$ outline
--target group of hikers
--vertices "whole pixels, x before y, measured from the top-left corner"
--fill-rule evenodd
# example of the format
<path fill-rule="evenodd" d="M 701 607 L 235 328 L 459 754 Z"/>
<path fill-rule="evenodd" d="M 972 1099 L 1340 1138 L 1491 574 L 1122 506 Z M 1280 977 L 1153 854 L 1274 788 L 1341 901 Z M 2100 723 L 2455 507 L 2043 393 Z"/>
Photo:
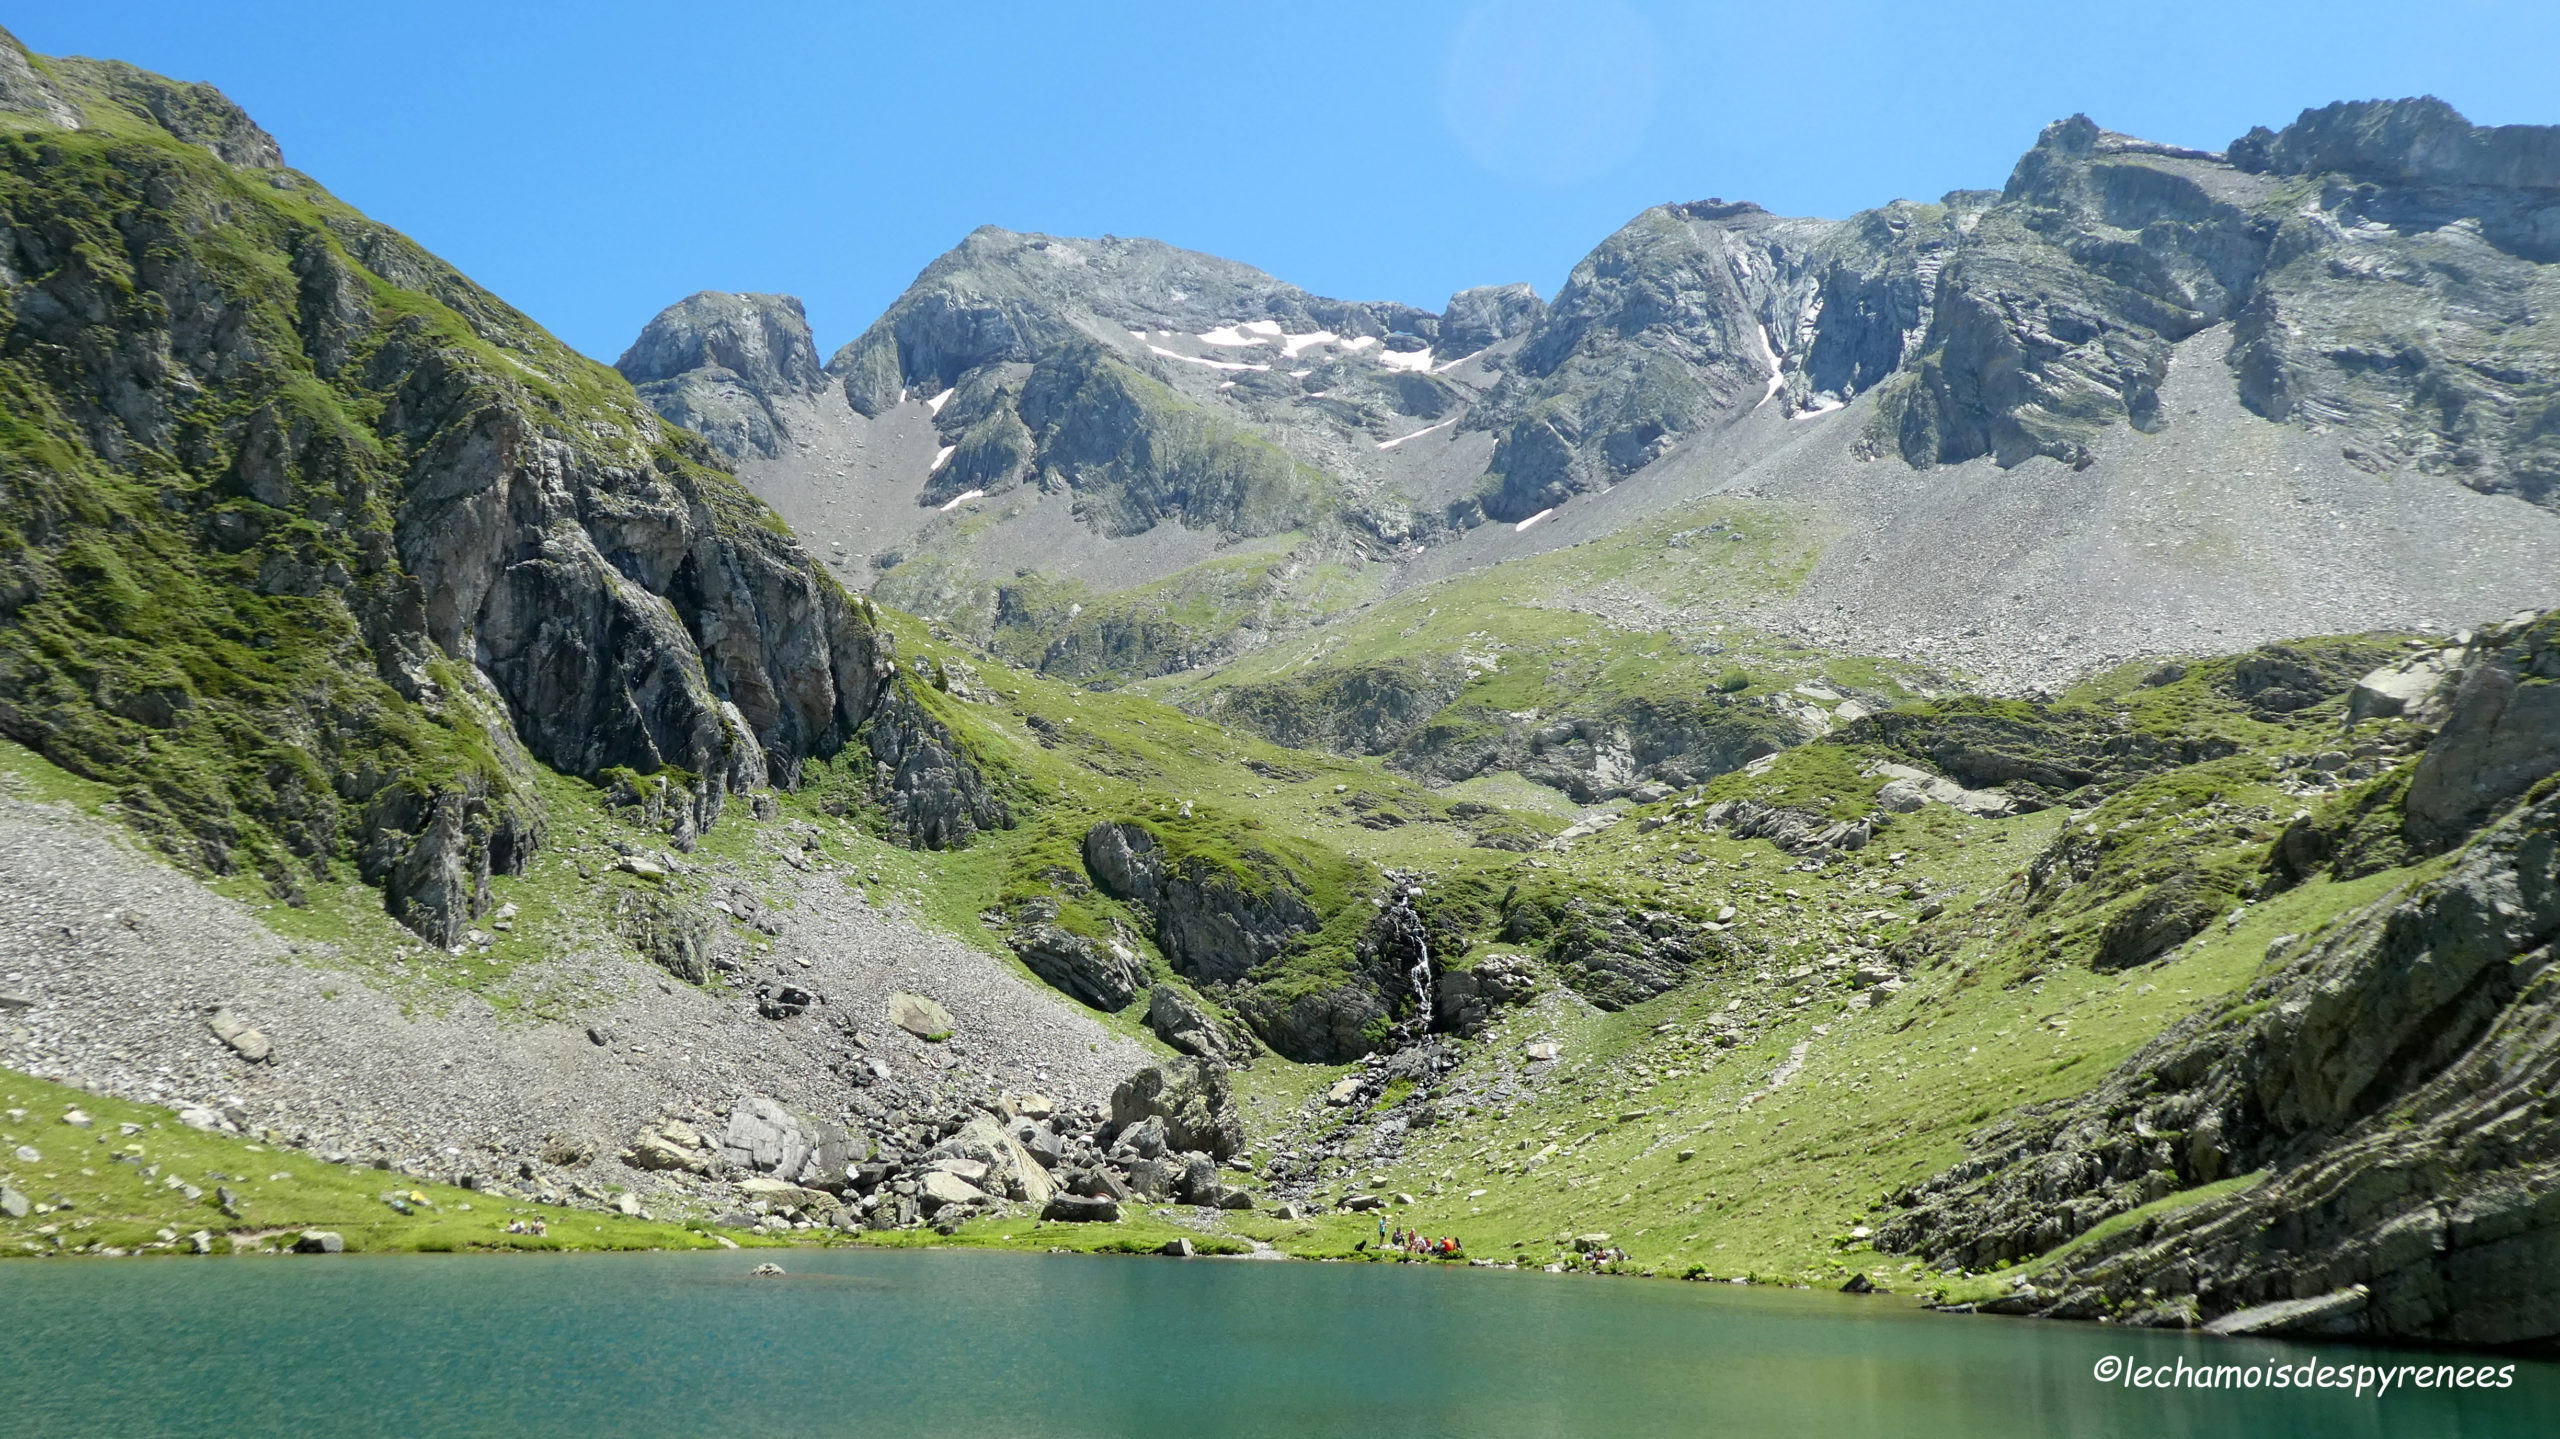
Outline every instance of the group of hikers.
<path fill-rule="evenodd" d="M 1428 1236 L 1399 1227 L 1391 1231 L 1383 1216 L 1379 1221 L 1379 1250 L 1384 1253 L 1390 1249 L 1427 1258 L 1457 1258 L 1463 1256 L 1463 1242 L 1454 1236 Z"/>
<path fill-rule="evenodd" d="M 505 1233 L 538 1236 L 547 1235 L 547 1223 L 540 1218 L 511 1220 L 505 1227 Z"/>

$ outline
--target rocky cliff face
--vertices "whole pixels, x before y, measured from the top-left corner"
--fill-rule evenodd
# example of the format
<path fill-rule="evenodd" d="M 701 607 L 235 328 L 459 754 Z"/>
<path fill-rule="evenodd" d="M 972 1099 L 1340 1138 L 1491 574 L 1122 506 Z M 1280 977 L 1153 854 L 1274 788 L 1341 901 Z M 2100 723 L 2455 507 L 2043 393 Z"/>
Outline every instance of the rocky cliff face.
<path fill-rule="evenodd" d="M 351 863 L 421 935 L 446 945 L 487 905 L 486 876 L 521 867 L 543 830 L 532 765 L 576 774 L 681 772 L 689 825 L 709 824 L 729 794 L 798 776 L 861 734 L 901 776 L 935 743 L 931 718 L 883 704 L 901 686 L 884 634 L 694 439 L 666 427 L 619 382 L 396 233 L 362 218 L 283 165 L 271 140 L 217 94 L 108 64 L 32 61 L 9 42 L 8 99 L 26 126 L 0 145 L 0 244 L 10 421 L 0 440 L 0 730 L 71 769 L 118 786 L 128 819 L 213 870 L 256 869 L 282 897 Z M 967 830 L 918 800 L 900 818 L 923 843 L 958 843 Z M 994 816 L 983 798 L 961 804 L 980 825 Z"/>
<path fill-rule="evenodd" d="M 702 435 L 720 453 L 731 458 L 780 455 L 790 438 L 787 412 L 777 401 L 817 394 L 826 383 L 802 305 L 792 296 L 703 292 L 678 303 L 655 317 L 615 365 L 659 414 Z"/>
<path fill-rule="evenodd" d="M 2174 1026 L 2085 1096 L 2003 1123 L 1978 1142 L 1977 1156 L 1909 1194 L 1879 1240 L 1947 1264 L 1984 1268 L 2090 1236 L 2023 1274 L 1996 1309 L 2249 1332 L 2299 1331 L 2477 1343 L 2548 1341 L 2560 1332 L 2552 1278 L 2560 1258 L 2560 1213 L 2551 1202 L 2560 1124 L 2546 1098 L 2560 1072 L 2552 945 L 2560 935 L 2560 807 L 2547 778 L 2560 766 L 2550 717 L 2519 707 L 2516 695 L 2546 689 L 2554 615 L 2484 634 L 2453 681 L 2448 721 L 2418 764 L 2431 794 L 2461 796 L 2407 815 L 2439 839 L 2447 813 L 2467 824 L 2513 806 L 2467 842 L 2449 868 L 2386 897 L 2325 936 L 2286 940 L 2271 969 L 2228 1005 Z"/>
<path fill-rule="evenodd" d="M 2157 394 L 2173 344 L 2216 324 L 2235 324 L 2228 361 L 2242 398 L 2262 416 L 2341 431 L 2351 459 L 2378 472 L 2412 467 L 2547 504 L 2552 486 L 2547 419 L 2554 343 L 2539 324 L 2560 228 L 2549 127 L 2474 128 L 2437 100 L 2336 105 L 2236 142 L 2229 156 L 2138 141 L 2076 116 L 2048 128 L 1999 193 L 1955 192 L 1935 206 L 1899 204 L 1837 222 L 1781 220 L 1747 204 L 1714 201 L 1649 210 L 1586 258 L 1524 345 L 1517 368 L 1468 422 L 1500 433 L 1486 488 L 1486 512 L 1509 521 L 1632 474 L 1682 440 L 1774 400 L 1796 413 L 1817 412 L 1891 379 L 1894 391 L 1873 422 L 1873 447 L 1921 466 L 1990 456 L 2009 466 L 2037 454 L 2082 464 L 2090 435 L 2111 424 L 2164 425 Z"/>

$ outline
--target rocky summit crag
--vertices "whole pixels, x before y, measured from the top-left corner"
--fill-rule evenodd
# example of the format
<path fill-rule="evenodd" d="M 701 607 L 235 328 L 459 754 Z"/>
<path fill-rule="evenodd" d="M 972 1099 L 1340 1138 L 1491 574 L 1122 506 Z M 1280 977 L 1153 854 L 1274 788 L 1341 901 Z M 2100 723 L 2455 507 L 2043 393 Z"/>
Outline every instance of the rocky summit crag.
<path fill-rule="evenodd" d="M 2291 503 L 2331 508 L 2395 475 L 2436 527 L 2517 526 L 2548 560 L 2560 509 L 2550 309 L 2560 208 L 2546 129 L 2472 127 L 2439 101 L 2337 104 L 2211 153 L 2116 135 L 2079 116 L 2051 125 L 2001 188 L 1895 203 L 1839 221 L 1788 219 L 1724 199 L 1652 208 L 1602 243 L 1544 306 L 1521 285 L 1468 291 L 1441 311 L 1322 300 L 1244 266 L 1147 242 L 978 232 L 929 267 L 883 317 L 814 374 L 815 346 L 787 298 L 699 295 L 661 314 L 621 363 L 671 418 L 700 421 L 753 485 L 884 601 L 946 618 L 1022 663 L 1067 676 L 1134 678 L 1203 666 L 1452 573 L 1615 532 L 1667 506 L 1713 494 L 1766 494 L 1804 525 L 1845 514 L 1867 533 L 1825 536 L 1822 568 L 1852 567 L 1858 591 L 1788 616 L 1872 610 L 1878 588 L 1948 584 L 1934 528 L 1950 488 L 1974 488 L 1975 529 L 2009 534 L 2010 551 L 1957 566 L 1977 624 L 2014 644 L 2035 642 L 2030 591 L 2071 602 L 2083 625 L 2175 646 L 2211 642 L 2174 599 L 2227 593 L 2236 568 L 2266 596 L 2243 639 L 2449 618 L 2482 601 L 2459 581 L 2393 569 L 2398 593 L 2341 580 L 2408 517 L 2358 512 L 2275 547 L 2284 583 L 2210 545 L 2180 556 L 2109 530 L 2095 551 L 2058 512 L 2053 471 L 2162 465 L 2160 439 L 2178 431 L 2231 481 L 2282 477 L 2288 494 L 2236 498 L 2228 522 L 2263 529 Z M 1882 614 L 1829 618 L 1853 646 L 1924 657 Z M 2013 479 L 1912 486 L 1877 468 L 1894 460 L 1923 472 L 1982 462 Z M 2035 666 L 2047 687 L 2131 654 L 2082 649 Z M 2196 380 L 2219 404 L 2162 398 L 2175 363 L 2217 373 Z M 2156 565 L 2141 590 L 2087 582 L 2118 561 Z M 2524 500 L 2530 514 L 2474 504 L 2444 489 Z M 2300 437 L 2275 463 L 2270 426 Z"/>
<path fill-rule="evenodd" d="M 2183 1327 L 2527 1346 L 2557 1343 L 2550 1015 L 2560 519 L 2550 483 L 2552 130 L 2477 130 L 2432 101 L 2335 106 L 2209 155 L 2058 123 L 1999 190 L 1812 222 L 1721 200 L 1649 209 L 1577 267 L 1550 305 L 1519 284 L 1461 291 L 1438 310 L 1323 300 L 1246 267 L 1144 241 L 976 232 L 828 361 L 788 297 L 695 295 L 606 370 L 319 187 L 214 90 L 0 50 L 0 1253 L 415 1249 L 865 1241 L 1423 1261 L 1382 1228 L 1464 1237 L 1468 1262 L 1927 1295 L 1945 1307 Z"/>

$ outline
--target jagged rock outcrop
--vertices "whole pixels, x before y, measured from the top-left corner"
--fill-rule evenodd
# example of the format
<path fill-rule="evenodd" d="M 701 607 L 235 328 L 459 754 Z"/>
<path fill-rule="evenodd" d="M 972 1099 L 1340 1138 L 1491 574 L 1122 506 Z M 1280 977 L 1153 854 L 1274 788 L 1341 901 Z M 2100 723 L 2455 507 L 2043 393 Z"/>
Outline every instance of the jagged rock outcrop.
<path fill-rule="evenodd" d="M 1499 1007 L 1526 1002 L 1537 991 L 1534 970 L 1522 955 L 1493 954 L 1468 965 L 1451 963 L 1438 970 L 1435 983 L 1433 1029 L 1463 1035 L 1474 1035 L 1486 1025 Z"/>
<path fill-rule="evenodd" d="M 885 809 L 894 825 L 914 843 L 934 849 L 964 848 L 978 832 L 1009 827 L 1014 820 L 1008 802 L 951 728 L 935 717 L 926 702 L 907 684 L 887 689 L 860 733 L 874 762 L 872 798 Z"/>
<path fill-rule="evenodd" d="M 923 843 L 953 843 L 1003 816 L 932 722 L 882 701 L 902 691 L 880 630 L 701 446 L 667 429 L 620 384 L 405 238 L 350 211 L 283 164 L 263 132 L 215 92 L 111 64 L 65 60 L 9 91 L 34 124 L 59 126 L 46 95 L 79 112 L 80 128 L 25 131 L 0 148 L 0 250 L 14 433 L 0 476 L 0 730 L 74 771 L 119 786 L 129 821 L 214 871 L 253 869 L 287 900 L 351 860 L 404 923 L 444 945 L 487 906 L 486 876 L 522 868 L 542 834 L 533 764 L 575 774 L 687 772 L 695 827 L 709 827 L 731 793 L 798 776 L 863 730 L 893 773 L 897 820 Z"/>
<path fill-rule="evenodd" d="M 1112 1125 L 1122 1129 L 1150 1122 L 1161 1123 L 1165 1145 L 1173 1151 L 1194 1151 L 1224 1160 L 1245 1146 L 1245 1130 L 1233 1099 L 1228 1072 L 1225 1065 L 1211 1058 L 1187 1057 L 1147 1067 L 1115 1087 L 1111 1100 Z"/>
<path fill-rule="evenodd" d="M 1693 917 L 1671 910 L 1630 910 L 1616 904 L 1563 897 L 1543 904 L 1518 903 L 1506 913 L 1502 935 L 1513 942 L 1542 942 L 1548 961 L 1567 984 L 1600 1009 L 1616 1011 L 1669 991 L 1689 979 L 1698 966 L 1729 956 L 1729 942 Z M 1504 981 L 1506 987 L 1528 976 L 1516 972 Z"/>
<path fill-rule="evenodd" d="M 1643 697 L 1597 705 L 1565 695 L 1554 710 L 1515 712 L 1460 700 L 1473 673 L 1454 657 L 1444 662 L 1362 664 L 1293 673 L 1286 679 L 1221 687 L 1200 704 L 1201 711 L 1293 747 L 1381 756 L 1390 767 L 1444 785 L 1510 769 L 1589 805 L 1624 796 L 1648 782 L 1688 786 L 1807 739 L 1804 724 L 1786 712 L 1716 694 L 1686 699 Z"/>
<path fill-rule="evenodd" d="M 2527 798 L 2470 840 L 2449 870 L 2391 894 L 2326 935 L 2294 947 L 2229 1004 L 2178 1023 L 2081 1098 L 2027 1111 L 1976 1139 L 1976 1157 L 1905 1195 L 1878 1243 L 1976 1269 L 2042 1253 L 2136 1207 L 2202 1190 L 2023 1274 L 1999 1310 L 2186 1326 L 2245 1314 L 2252 1329 L 2284 1319 L 2265 1307 L 2307 1301 L 2321 1332 L 2494 1345 L 2560 1339 L 2560 1208 L 2560 1118 L 2544 1098 L 2560 1080 L 2560 987 L 2554 987 L 2553 942 L 2560 939 L 2560 799 L 2542 782 L 2560 762 L 2549 750 L 2529 777 L 2488 720 L 2449 723 L 2422 760 L 2478 777 L 2482 792 Z M 2493 632 L 2467 659 L 2462 683 L 2484 716 L 2512 715 L 2490 673 L 2512 680 L 2548 652 L 2550 617 Z"/>
<path fill-rule="evenodd" d="M 1084 863 L 1096 886 L 1109 895 L 1145 907 L 1154 918 L 1155 940 L 1178 972 L 1203 983 L 1232 983 L 1286 950 L 1302 936 L 1315 930 L 1321 920 L 1294 877 L 1275 859 L 1247 852 L 1234 863 L 1198 850 L 1171 856 L 1145 824 L 1123 821 L 1096 824 L 1083 840 Z"/>
<path fill-rule="evenodd" d="M 1229 1064 L 1250 1054 L 1250 1043 L 1229 1032 L 1219 1016 L 1209 1005 L 1176 984 L 1160 983 L 1151 987 L 1146 1019 L 1149 1029 L 1167 1044 L 1188 1055 Z"/>
<path fill-rule="evenodd" d="M 2413 771 L 2404 804 L 2409 839 L 2429 849 L 2445 847 L 2560 767 L 2560 609 L 2480 630 L 2462 654 L 2444 700 L 2445 720 Z"/>
<path fill-rule="evenodd" d="M 1031 971 L 1052 986 L 1097 1009 L 1115 1013 L 1132 1003 L 1145 985 L 1143 961 L 1135 949 L 1117 935 L 1105 937 L 1075 933 L 1057 922 L 1060 907 L 1056 900 L 1043 897 L 1018 906 L 1008 944 Z"/>
<path fill-rule="evenodd" d="M 1453 295 L 1439 319 L 1438 349 L 1453 356 L 1466 356 L 1528 331 L 1547 309 L 1532 287 L 1524 283 L 1468 288 Z"/>
<path fill-rule="evenodd" d="M 792 441 L 789 424 L 775 402 L 787 396 L 814 396 L 827 384 L 801 301 L 791 296 L 700 292 L 659 313 L 615 364 L 657 413 L 700 434 L 725 456 L 777 456 Z"/>
<path fill-rule="evenodd" d="M 1528 336 L 1513 370 L 1465 421 L 1500 435 L 1483 498 L 1484 514 L 1507 522 L 1617 481 L 1679 443 L 1770 402 L 1807 414 L 1884 386 L 1868 446 L 1923 466 L 1989 456 L 2008 466 L 2039 455 L 2082 464 L 2098 429 L 2169 424 L 2157 401 L 2172 345 L 2217 323 L 2233 325 L 2228 359 L 2239 396 L 2262 416 L 2346 431 L 2348 459 L 2378 472 L 2410 468 L 2552 504 L 2560 457 L 2549 429 L 2549 380 L 2560 346 L 2539 319 L 2560 255 L 2560 190 L 2549 179 L 2560 147 L 2550 126 L 2473 127 L 2439 100 L 2337 104 L 2235 142 L 2228 156 L 2117 135 L 2078 115 L 2049 126 L 2000 192 L 1955 191 L 1933 206 L 1900 202 L 1838 222 L 1780 219 L 1742 201 L 1663 206 L 1640 215 L 1586 258 Z M 2288 179 L 2337 176 L 2306 201 Z"/>

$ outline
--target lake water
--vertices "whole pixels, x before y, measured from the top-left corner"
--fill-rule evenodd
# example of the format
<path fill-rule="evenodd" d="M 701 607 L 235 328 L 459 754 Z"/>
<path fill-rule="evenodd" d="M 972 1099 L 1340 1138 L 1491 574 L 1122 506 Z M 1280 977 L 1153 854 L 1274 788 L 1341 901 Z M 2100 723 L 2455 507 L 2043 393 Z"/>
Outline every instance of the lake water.
<path fill-rule="evenodd" d="M 1466 1436 L 1550 1435 L 2079 1436 L 2524 1436 L 2560 1431 L 2560 1364 L 2519 1362 L 2511 1389 L 2483 1392 L 2158 1392 L 2096 1382 L 2096 1364 L 2113 1355 L 2141 1364 L 2482 1362 L 2480 1357 L 2198 1338 L 2083 1325 L 1927 1315 L 1899 1300 L 1458 1269 L 940 1252 L 826 1253 L 0 1262 L 0 1431 L 13 1436 L 187 1434 L 757 1435 Z M 780 1280 L 746 1277 L 767 1256 L 793 1271 Z"/>

